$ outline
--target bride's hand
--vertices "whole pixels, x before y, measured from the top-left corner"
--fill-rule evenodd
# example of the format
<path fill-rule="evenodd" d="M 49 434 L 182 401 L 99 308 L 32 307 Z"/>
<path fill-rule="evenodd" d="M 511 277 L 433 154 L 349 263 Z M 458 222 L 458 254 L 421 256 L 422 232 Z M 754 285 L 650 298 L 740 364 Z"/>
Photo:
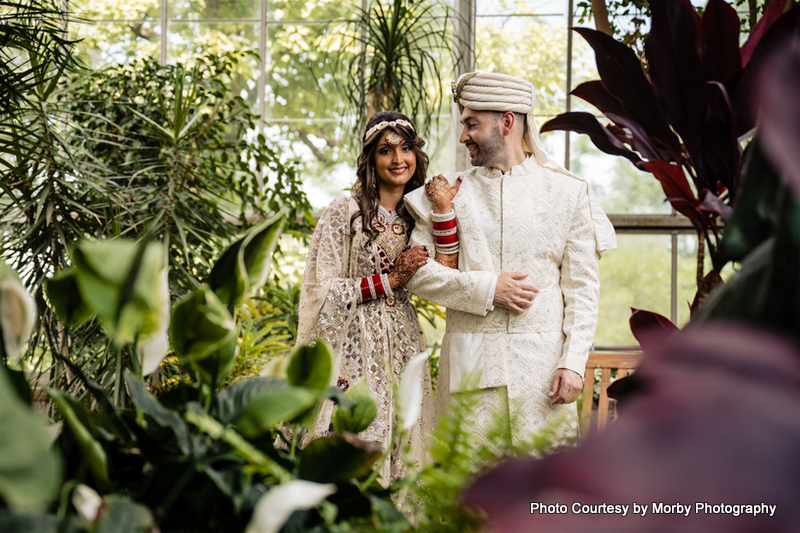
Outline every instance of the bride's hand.
<path fill-rule="evenodd" d="M 392 289 L 403 286 L 413 275 L 419 268 L 426 264 L 428 256 L 425 247 L 421 246 L 415 246 L 405 251 L 399 255 L 395 261 L 393 271 L 387 275 Z"/>
<path fill-rule="evenodd" d="M 430 181 L 426 183 L 425 188 L 426 195 L 433 201 L 434 207 L 434 213 L 439 214 L 449 213 L 452 209 L 451 204 L 461 185 L 462 179 L 460 176 L 453 185 L 449 184 L 444 176 L 440 175 L 436 175 Z"/>

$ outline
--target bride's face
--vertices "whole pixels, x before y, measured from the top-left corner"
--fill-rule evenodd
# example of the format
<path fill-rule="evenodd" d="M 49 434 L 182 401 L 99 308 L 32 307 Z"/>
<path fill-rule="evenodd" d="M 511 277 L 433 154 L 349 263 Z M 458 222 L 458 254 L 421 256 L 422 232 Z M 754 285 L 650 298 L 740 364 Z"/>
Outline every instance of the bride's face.
<path fill-rule="evenodd" d="M 403 187 L 414 175 L 416 168 L 416 156 L 411 146 L 407 144 L 402 136 L 388 129 L 383 132 L 378 141 L 374 157 L 374 165 L 379 186 L 386 188 L 392 188 Z"/>

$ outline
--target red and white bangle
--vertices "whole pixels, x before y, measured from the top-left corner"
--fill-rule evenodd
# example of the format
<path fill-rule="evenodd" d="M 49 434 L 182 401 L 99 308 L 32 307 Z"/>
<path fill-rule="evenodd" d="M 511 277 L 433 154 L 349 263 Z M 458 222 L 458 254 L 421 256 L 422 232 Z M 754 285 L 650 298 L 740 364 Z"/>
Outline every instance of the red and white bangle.
<path fill-rule="evenodd" d="M 457 223 L 455 214 L 452 210 L 445 214 L 441 214 L 431 213 L 431 216 L 436 252 L 448 255 L 457 253 L 459 249 L 459 243 L 457 231 Z"/>
<path fill-rule="evenodd" d="M 371 276 L 362 278 L 360 282 L 360 290 L 361 302 L 369 301 L 377 298 L 384 297 L 393 296 L 393 292 L 390 286 L 387 274 L 375 274 Z"/>

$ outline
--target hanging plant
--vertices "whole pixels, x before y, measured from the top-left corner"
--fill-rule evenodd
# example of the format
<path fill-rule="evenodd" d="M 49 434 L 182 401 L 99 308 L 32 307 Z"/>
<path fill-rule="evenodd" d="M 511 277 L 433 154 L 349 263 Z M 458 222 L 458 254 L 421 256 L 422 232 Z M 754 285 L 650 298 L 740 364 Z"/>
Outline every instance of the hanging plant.
<path fill-rule="evenodd" d="M 444 65 L 450 64 L 453 52 L 458 38 L 453 35 L 454 14 L 452 8 L 438 0 L 393 0 L 388 3 L 375 0 L 365 9 L 357 9 L 344 30 L 338 25 L 332 25 L 321 38 L 320 47 L 329 50 L 331 73 L 338 84 L 345 98 L 345 114 L 354 117 L 357 125 L 353 131 L 360 132 L 370 117 L 379 111 L 395 110 L 414 118 L 421 133 L 428 131 L 442 107 L 445 84 L 443 76 L 452 77 Z"/>

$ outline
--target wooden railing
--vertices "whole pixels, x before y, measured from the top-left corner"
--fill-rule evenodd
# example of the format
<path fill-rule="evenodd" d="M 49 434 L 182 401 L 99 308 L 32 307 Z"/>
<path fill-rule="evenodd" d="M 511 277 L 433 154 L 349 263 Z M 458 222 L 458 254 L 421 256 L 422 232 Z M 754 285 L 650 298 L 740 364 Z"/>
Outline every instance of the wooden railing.
<path fill-rule="evenodd" d="M 581 435 L 585 437 L 594 432 L 604 430 L 609 422 L 615 420 L 617 415 L 615 401 L 608 398 L 607 389 L 612 382 L 612 369 L 617 371 L 616 379 L 626 376 L 637 367 L 642 356 L 641 352 L 591 352 L 587 362 L 582 397 L 582 404 L 580 414 Z M 599 385 L 599 398 L 595 417 L 593 415 L 593 398 L 595 379 L 595 369 L 601 369 Z"/>

